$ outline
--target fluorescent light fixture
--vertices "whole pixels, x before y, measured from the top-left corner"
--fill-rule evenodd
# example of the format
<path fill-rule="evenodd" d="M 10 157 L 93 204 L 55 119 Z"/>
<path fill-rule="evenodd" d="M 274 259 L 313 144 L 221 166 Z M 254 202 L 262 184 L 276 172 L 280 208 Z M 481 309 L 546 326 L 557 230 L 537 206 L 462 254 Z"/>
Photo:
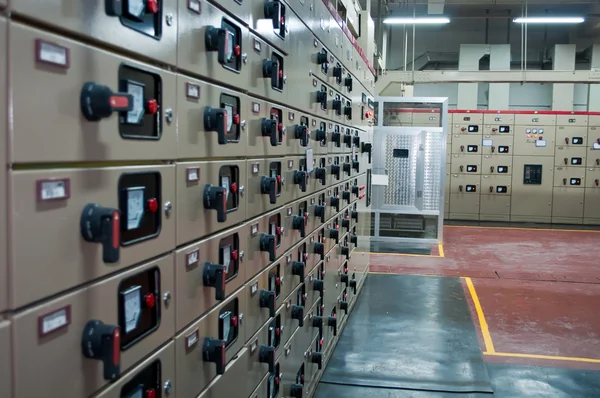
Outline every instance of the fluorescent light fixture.
<path fill-rule="evenodd" d="M 416 24 L 446 24 L 450 22 L 450 19 L 445 17 L 419 17 L 415 18 L 409 17 L 392 17 L 384 19 L 383 23 L 386 24 L 411 24 L 409 25 Z"/>
<path fill-rule="evenodd" d="M 512 22 L 519 23 L 525 23 L 546 24 L 555 24 L 568 23 L 573 24 L 582 23 L 586 20 L 582 17 L 525 17 L 521 18 L 515 18 Z"/>

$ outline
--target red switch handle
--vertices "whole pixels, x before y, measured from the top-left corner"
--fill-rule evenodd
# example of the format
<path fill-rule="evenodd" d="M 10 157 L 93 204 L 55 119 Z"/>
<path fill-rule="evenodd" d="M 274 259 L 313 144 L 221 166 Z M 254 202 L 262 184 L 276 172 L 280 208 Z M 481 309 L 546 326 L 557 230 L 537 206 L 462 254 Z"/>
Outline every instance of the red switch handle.
<path fill-rule="evenodd" d="M 565 165 L 568 165 L 568 158 L 564 158 L 564 161 Z"/>
<path fill-rule="evenodd" d="M 464 145 L 461 145 L 460 148 L 461 152 L 464 152 Z"/>
<path fill-rule="evenodd" d="M 460 185 L 459 188 L 459 192 L 462 192 L 463 190 L 463 185 Z"/>
<path fill-rule="evenodd" d="M 494 166 L 491 166 L 490 169 L 493 174 L 494 171 Z"/>
<path fill-rule="evenodd" d="M 567 178 L 563 178 L 563 185 L 566 185 L 567 181 Z"/>
<path fill-rule="evenodd" d="M 489 187 L 490 193 L 493 193 L 494 188 L 492 187 L 494 186 L 491 186 Z"/>
<path fill-rule="evenodd" d="M 569 138 L 567 137 L 565 137 L 565 143 L 568 144 L 569 144 Z"/>

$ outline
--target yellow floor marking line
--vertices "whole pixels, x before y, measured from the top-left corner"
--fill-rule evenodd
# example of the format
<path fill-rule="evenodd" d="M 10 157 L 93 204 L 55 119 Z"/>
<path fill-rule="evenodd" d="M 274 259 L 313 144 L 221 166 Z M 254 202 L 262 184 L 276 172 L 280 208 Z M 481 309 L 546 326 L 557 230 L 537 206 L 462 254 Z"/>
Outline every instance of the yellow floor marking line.
<path fill-rule="evenodd" d="M 492 354 L 496 352 L 494 347 L 487 323 L 478 297 L 473 284 L 471 278 L 467 277 L 463 277 L 466 283 L 470 293 L 479 321 L 481 330 L 483 337 L 486 350 L 485 353 Z"/>
<path fill-rule="evenodd" d="M 439 257 L 445 257 L 443 245 L 443 243 L 439 243 L 438 245 Z"/>
<path fill-rule="evenodd" d="M 545 360 L 568 361 L 577 362 L 592 363 L 596 363 L 600 364 L 600 359 L 573 357 L 556 356 L 546 355 L 527 354 L 513 353 L 487 352 L 482 353 L 488 356 L 512 357 L 519 358 L 538 359 Z"/>
<path fill-rule="evenodd" d="M 482 226 L 469 226 L 449 225 L 445 225 L 444 228 L 470 228 L 493 229 L 515 230 L 534 231 L 544 231 L 567 232 L 589 232 L 600 233 L 600 230 L 575 230 L 555 228 L 532 228 L 510 227 L 504 227 Z"/>

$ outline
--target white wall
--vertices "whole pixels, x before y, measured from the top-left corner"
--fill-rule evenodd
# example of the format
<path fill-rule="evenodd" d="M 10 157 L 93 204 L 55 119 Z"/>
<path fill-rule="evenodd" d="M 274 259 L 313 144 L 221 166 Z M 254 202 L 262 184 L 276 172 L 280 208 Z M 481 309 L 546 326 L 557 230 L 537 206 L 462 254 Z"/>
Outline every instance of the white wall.
<path fill-rule="evenodd" d="M 537 84 L 531 83 L 521 84 L 515 83 L 510 85 L 509 109 L 544 110 L 551 110 L 552 104 L 552 84 Z M 448 97 L 448 102 L 451 109 L 456 108 L 458 87 L 457 84 L 418 84 L 414 86 L 414 97 Z M 583 111 L 587 110 L 587 101 L 589 85 L 583 84 L 575 84 L 574 103 L 574 110 L 579 111 Z M 478 91 L 478 109 L 487 109 L 488 105 L 488 84 L 479 84 Z"/>

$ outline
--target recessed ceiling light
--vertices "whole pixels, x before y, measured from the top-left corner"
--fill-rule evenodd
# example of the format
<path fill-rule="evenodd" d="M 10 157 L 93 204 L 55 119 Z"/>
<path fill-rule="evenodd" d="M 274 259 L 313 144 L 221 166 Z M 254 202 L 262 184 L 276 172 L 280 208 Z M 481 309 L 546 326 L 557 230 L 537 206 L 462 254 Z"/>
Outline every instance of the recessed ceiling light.
<path fill-rule="evenodd" d="M 383 23 L 386 24 L 446 24 L 450 22 L 450 19 L 445 17 L 434 17 L 436 18 L 420 17 L 415 18 L 409 17 L 390 17 L 385 19 L 384 19 Z"/>

